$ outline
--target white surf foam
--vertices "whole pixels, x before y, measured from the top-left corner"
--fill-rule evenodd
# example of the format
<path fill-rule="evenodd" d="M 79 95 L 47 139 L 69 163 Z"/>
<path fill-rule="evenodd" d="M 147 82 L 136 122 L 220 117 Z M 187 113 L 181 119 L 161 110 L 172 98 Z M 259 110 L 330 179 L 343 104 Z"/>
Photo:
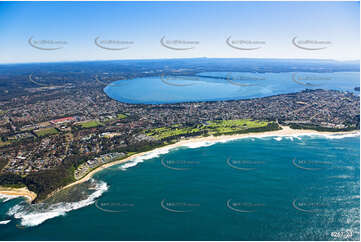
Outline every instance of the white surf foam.
<path fill-rule="evenodd" d="M 207 147 L 213 145 L 217 143 L 223 143 L 231 141 L 231 139 L 227 140 L 212 141 L 196 142 L 191 142 L 183 144 L 180 146 L 176 148 L 169 148 L 165 147 L 163 148 L 159 148 L 153 151 L 150 151 L 143 155 L 132 159 L 128 162 L 120 166 L 119 169 L 123 170 L 124 171 L 141 163 L 145 161 L 150 159 L 159 157 L 161 155 L 169 153 L 171 149 L 172 150 L 176 149 L 180 147 L 184 147 L 192 149 L 204 147 Z"/>
<path fill-rule="evenodd" d="M 14 199 L 19 197 L 21 196 L 15 195 L 10 195 L 0 194 L 0 201 L 2 202 L 6 202 L 12 199 Z"/>
<path fill-rule="evenodd" d="M 96 198 L 100 197 L 104 192 L 108 190 L 108 187 L 106 183 L 101 181 L 99 182 L 92 180 L 92 182 L 96 183 L 95 190 L 97 190 L 93 193 L 86 199 L 76 202 L 66 203 L 64 202 L 53 204 L 46 208 L 41 208 L 38 204 L 32 205 L 21 203 L 16 205 L 9 210 L 7 214 L 17 219 L 21 219 L 21 225 L 29 227 L 38 225 L 49 219 L 54 218 L 60 216 L 64 216 L 67 212 L 91 205 L 95 202 Z"/>
<path fill-rule="evenodd" d="M 291 140 L 289 141 L 294 141 L 294 137 L 290 136 L 288 136 L 284 138 Z"/>
<path fill-rule="evenodd" d="M 256 139 L 273 139 L 277 141 L 281 141 L 284 138 L 294 141 L 296 139 L 301 141 L 303 137 L 307 136 L 310 137 L 322 137 L 330 139 L 340 139 L 350 137 L 356 137 L 360 135 L 359 131 L 354 133 L 346 134 L 339 135 L 341 134 L 336 134 L 308 133 L 288 135 L 280 135 L 268 134 L 260 135 L 256 134 L 248 136 L 242 137 L 230 137 L 223 140 L 211 141 L 201 141 L 185 143 L 179 147 L 184 147 L 192 149 L 211 146 L 218 143 L 225 143 L 237 140 L 246 139 L 251 139 L 253 142 Z M 153 151 L 150 151 L 143 155 L 135 158 L 124 164 L 118 168 L 124 171 L 141 163 L 146 160 L 158 157 L 163 154 L 167 153 L 172 150 L 176 148 L 171 148 L 163 147 L 165 148 L 160 148 Z"/>
<path fill-rule="evenodd" d="M 344 134 L 339 134 L 323 135 L 328 139 L 341 139 L 345 138 L 354 137 L 360 136 L 360 133 L 358 132 L 354 132 L 356 133 Z"/>
<path fill-rule="evenodd" d="M 165 154 L 169 152 L 172 148 L 169 148 L 165 147 L 163 148 L 159 148 L 153 151 L 150 151 L 146 153 L 143 155 L 136 157 L 132 159 L 128 162 L 124 164 L 119 167 L 121 170 L 125 170 L 131 167 L 133 167 L 140 163 L 144 162 L 146 160 L 158 157 L 163 154 Z"/>
<path fill-rule="evenodd" d="M 4 225 L 9 223 L 11 220 L 3 220 L 5 221 L 0 221 L 0 225 Z"/>
<path fill-rule="evenodd" d="M 338 133 L 332 134 L 312 133 L 295 134 L 287 135 L 268 135 L 266 134 L 261 136 L 255 137 L 253 138 L 260 138 L 260 139 L 264 138 L 271 137 L 275 140 L 279 141 L 283 139 L 281 138 L 285 138 L 288 139 L 292 141 L 295 139 L 300 140 L 302 140 L 302 137 L 324 138 L 329 139 L 340 139 L 352 137 L 356 137 L 360 136 L 360 132 L 352 132 L 354 133 L 340 134 L 336 134 Z"/>
<path fill-rule="evenodd" d="M 192 142 L 184 144 L 183 147 L 186 147 L 192 149 L 204 147 L 207 147 L 213 145 L 217 143 L 223 143 L 228 141 L 224 140 L 221 140 L 219 141 L 211 141 L 213 142 L 209 141 L 197 142 Z"/>

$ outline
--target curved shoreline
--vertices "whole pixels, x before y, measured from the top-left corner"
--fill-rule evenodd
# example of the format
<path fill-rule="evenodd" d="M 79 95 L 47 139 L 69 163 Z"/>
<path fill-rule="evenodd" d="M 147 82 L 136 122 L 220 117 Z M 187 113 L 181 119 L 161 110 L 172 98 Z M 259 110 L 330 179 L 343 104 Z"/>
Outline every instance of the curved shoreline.
<path fill-rule="evenodd" d="M 224 142 L 246 138 L 257 138 L 277 136 L 284 137 L 288 136 L 309 135 L 339 135 L 356 134 L 360 135 L 360 131 L 328 132 L 323 132 L 312 130 L 296 129 L 292 129 L 287 126 L 279 126 L 283 129 L 279 130 L 262 132 L 258 133 L 250 133 L 230 135 L 213 136 L 203 137 L 197 137 L 181 140 L 176 143 L 157 148 L 152 150 L 139 153 L 130 156 L 124 159 L 108 163 L 98 167 L 91 171 L 86 175 L 80 179 L 57 190 L 60 191 L 89 180 L 94 174 L 102 170 L 112 166 L 120 164 L 125 163 L 133 159 L 156 151 L 162 149 L 166 149 L 171 150 L 179 147 L 186 146 L 193 143 L 208 142 Z"/>
<path fill-rule="evenodd" d="M 147 151 L 135 154 L 123 159 L 107 163 L 100 166 L 91 171 L 86 175 L 80 179 L 76 181 L 58 189 L 49 194 L 47 197 L 48 198 L 52 196 L 58 192 L 78 184 L 88 181 L 94 174 L 107 168 L 116 165 L 125 163 L 131 160 L 144 155 L 163 149 L 171 150 L 180 147 L 190 147 L 191 144 L 209 142 L 211 143 L 224 142 L 246 138 L 259 138 L 276 136 L 281 137 L 293 136 L 310 135 L 328 135 L 332 136 L 353 134 L 360 135 L 360 130 L 355 131 L 329 132 L 323 132 L 312 130 L 296 129 L 292 129 L 287 126 L 279 126 L 283 129 L 279 130 L 262 132 L 256 133 L 257 132 L 240 134 L 230 135 L 213 136 L 203 137 L 195 137 L 181 140 L 176 143 L 156 148 L 152 150 Z M 37 194 L 33 192 L 28 190 L 26 187 L 22 188 L 12 188 L 0 187 L 0 194 L 9 195 L 22 196 L 27 198 L 30 203 L 36 199 Z"/>
<path fill-rule="evenodd" d="M 28 189 L 27 187 L 17 188 L 4 187 L 0 187 L 0 194 L 14 196 L 21 196 L 26 198 L 29 203 L 30 203 L 36 199 L 37 195 L 37 194 L 29 190 Z"/>

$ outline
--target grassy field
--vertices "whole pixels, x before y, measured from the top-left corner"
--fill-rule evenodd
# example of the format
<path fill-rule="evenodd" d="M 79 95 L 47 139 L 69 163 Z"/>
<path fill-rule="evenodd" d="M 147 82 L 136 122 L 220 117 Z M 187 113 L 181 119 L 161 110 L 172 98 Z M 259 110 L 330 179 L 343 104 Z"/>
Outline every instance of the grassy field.
<path fill-rule="evenodd" d="M 258 120 L 253 121 L 248 119 L 244 119 L 240 120 L 229 120 L 211 121 L 204 124 L 200 124 L 196 126 L 190 127 L 180 127 L 179 125 L 175 125 L 170 127 L 163 127 L 154 129 L 146 130 L 145 134 L 160 140 L 170 137 L 175 136 L 181 136 L 206 135 L 218 135 L 234 133 L 245 131 L 249 129 L 252 129 L 265 127 L 271 122 L 261 121 L 256 121 Z"/>
<path fill-rule="evenodd" d="M 123 119 L 129 117 L 127 115 L 123 114 L 117 114 L 117 119 Z"/>
<path fill-rule="evenodd" d="M 200 129 L 196 128 L 190 128 L 186 127 L 184 128 L 180 128 L 172 126 L 173 127 L 165 127 L 148 130 L 145 131 L 145 134 L 149 136 L 153 137 L 160 140 L 168 137 L 175 136 L 180 136 L 190 134 L 190 135 L 196 133 L 200 131 Z"/>
<path fill-rule="evenodd" d="M 49 135 L 57 134 L 59 132 L 54 128 L 44 128 L 46 129 L 41 129 L 33 132 L 39 137 L 41 137 Z"/>
<path fill-rule="evenodd" d="M 99 123 L 101 122 L 95 120 L 91 120 L 91 121 L 84 122 L 79 124 L 82 128 L 92 128 L 97 127 L 102 125 L 102 123 Z"/>
<path fill-rule="evenodd" d="M 208 124 L 206 127 L 210 132 L 208 133 L 212 134 L 219 133 L 224 134 L 237 131 L 244 130 L 252 128 L 258 128 L 267 126 L 269 122 L 261 121 L 254 121 L 247 119 L 243 119 L 241 120 L 225 120 L 208 122 Z"/>

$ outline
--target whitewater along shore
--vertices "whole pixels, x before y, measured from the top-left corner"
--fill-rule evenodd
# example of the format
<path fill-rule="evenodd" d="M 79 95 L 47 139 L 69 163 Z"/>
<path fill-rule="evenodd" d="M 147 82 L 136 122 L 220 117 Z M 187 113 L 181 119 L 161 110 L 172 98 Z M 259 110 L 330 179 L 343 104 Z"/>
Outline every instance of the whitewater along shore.
<path fill-rule="evenodd" d="M 0 194 L 4 195 L 13 196 L 22 196 L 26 198 L 29 203 L 30 203 L 37 198 L 37 194 L 27 189 L 27 187 L 17 188 L 5 187 L 1 187 L 0 185 Z"/>
<path fill-rule="evenodd" d="M 50 194 L 49 194 L 47 198 L 51 197 L 56 193 L 60 191 L 89 180 L 96 173 L 112 166 L 120 164 L 125 163 L 134 159 L 148 154 L 152 152 L 156 152 L 162 150 L 169 150 L 184 146 L 187 147 L 203 143 L 212 143 L 223 142 L 240 139 L 247 138 L 258 138 L 275 136 L 282 137 L 292 136 L 311 135 L 326 135 L 333 136 L 354 135 L 358 135 L 361 133 L 357 130 L 353 131 L 337 132 L 323 132 L 312 130 L 296 129 L 292 129 L 287 126 L 279 126 L 283 129 L 274 131 L 259 132 L 229 135 L 212 136 L 204 137 L 194 137 L 186 139 L 181 140 L 176 143 L 157 148 L 152 150 L 135 154 L 123 159 L 107 163 L 103 165 L 96 168 L 80 179 L 63 187 L 56 190 Z M 31 192 L 25 188 L 20 188 L 23 190 L 19 190 L 15 193 L 20 196 L 25 196 L 33 201 L 36 197 L 35 193 Z M 10 192 L 4 190 L 5 194 L 1 188 L 0 190 L 0 194 L 4 194 L 11 195 L 7 192 Z M 13 193 L 16 191 L 13 189 Z"/>
<path fill-rule="evenodd" d="M 153 150 L 148 151 L 135 154 L 123 159 L 108 163 L 105 164 L 91 171 L 86 175 L 80 179 L 60 189 L 61 190 L 68 188 L 77 184 L 79 184 L 89 180 L 94 174 L 102 170 L 112 166 L 128 162 L 138 157 L 140 157 L 152 152 L 157 152 L 155 151 L 165 149 L 169 150 L 184 146 L 188 146 L 197 143 L 201 143 L 206 142 L 213 143 L 222 142 L 240 139 L 245 138 L 258 138 L 274 136 L 278 136 L 282 137 L 288 136 L 311 135 L 353 135 L 351 134 L 359 135 L 359 131 L 332 132 L 322 132 L 313 130 L 293 129 L 287 126 L 279 126 L 283 129 L 280 130 L 255 133 L 249 133 L 230 135 L 213 136 L 203 137 L 195 137 L 181 140 L 176 143 L 157 148 Z"/>

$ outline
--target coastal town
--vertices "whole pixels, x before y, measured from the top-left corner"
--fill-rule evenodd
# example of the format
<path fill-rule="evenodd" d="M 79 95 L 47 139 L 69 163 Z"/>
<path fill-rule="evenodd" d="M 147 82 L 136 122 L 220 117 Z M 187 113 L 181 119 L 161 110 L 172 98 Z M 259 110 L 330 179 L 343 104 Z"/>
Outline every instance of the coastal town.
<path fill-rule="evenodd" d="M 146 241 L 183 242 L 224 241 L 255 242 L 272 241 L 360 241 L 360 164 L 360 85 L 360 1 L 273 0 L 267 1 L 228 0 L 202 1 L 192 0 L 72 1 L 6 0 L 0 4 L 0 200 L 0 241 Z"/>
<path fill-rule="evenodd" d="M 121 103 L 110 99 L 103 93 L 95 88 L 93 92 L 84 92 L 72 97 L 64 96 L 57 99 L 27 104 L 22 100 L 18 100 L 18 104 L 9 109 L 4 101 L 0 104 L 2 112 L 1 137 L 1 143 L 2 158 L 8 161 L 1 171 L 25 175 L 30 173 L 53 168 L 61 164 L 66 157 L 75 154 L 90 156 L 100 154 L 117 149 L 123 149 L 130 145 L 137 145 L 143 142 L 152 142 L 152 137 L 142 134 L 142 130 L 176 125 L 191 126 L 214 120 L 225 120 L 248 119 L 277 121 L 286 124 L 307 124 L 318 125 L 319 127 L 340 129 L 349 128 L 357 128 L 359 116 L 358 112 L 359 106 L 358 97 L 350 93 L 344 93 L 336 91 L 311 90 L 298 93 L 248 100 L 196 103 L 167 104 L 159 105 L 136 105 Z"/>
<path fill-rule="evenodd" d="M 80 179 L 96 168 L 112 161 L 126 158 L 133 154 L 145 151 L 191 137 L 200 136 L 219 135 L 278 130 L 280 125 L 298 129 L 312 129 L 322 131 L 346 131 L 359 129 L 360 115 L 360 104 L 359 97 L 353 93 L 333 90 L 309 89 L 299 92 L 251 99 L 204 102 L 189 102 L 170 104 L 132 104 L 119 102 L 108 97 L 103 90 L 110 80 L 108 75 L 94 75 L 86 83 L 82 81 L 69 84 L 43 87 L 31 82 L 34 87 L 23 95 L 0 101 L 0 185 L 30 186 L 33 191 L 45 195 L 58 187 Z M 180 75 L 190 74 L 187 70 Z M 119 78 L 116 74 L 113 78 Z"/>
<path fill-rule="evenodd" d="M 75 179 L 78 180 L 83 177 L 87 174 L 89 173 L 89 171 L 101 165 L 108 163 L 112 161 L 118 160 L 123 158 L 127 155 L 124 153 L 120 153 L 114 152 L 116 153 L 112 153 L 106 154 L 88 161 L 82 164 L 75 170 L 74 175 Z"/>

